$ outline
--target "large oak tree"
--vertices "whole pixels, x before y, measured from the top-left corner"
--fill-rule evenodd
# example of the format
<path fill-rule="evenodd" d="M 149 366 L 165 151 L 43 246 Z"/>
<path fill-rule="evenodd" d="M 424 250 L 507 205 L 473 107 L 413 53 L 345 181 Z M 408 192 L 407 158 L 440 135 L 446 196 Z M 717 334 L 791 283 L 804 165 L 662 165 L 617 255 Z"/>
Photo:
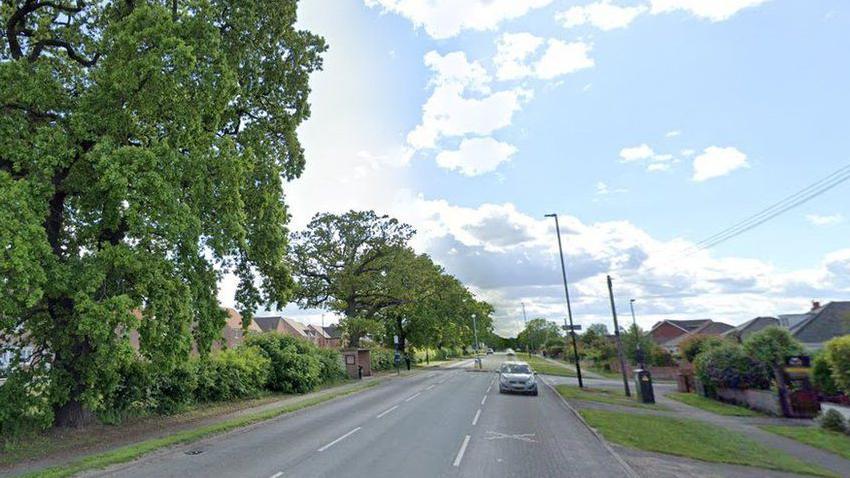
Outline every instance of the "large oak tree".
<path fill-rule="evenodd" d="M 56 0 L 4 0 L 0 9 L 0 235 L 0 334 L 25 338 L 37 351 L 28 373 L 47 377 L 49 398 L 59 425 L 79 425 L 101 406 L 117 379 L 117 367 L 129 351 L 126 334 L 131 328 L 140 330 L 142 355 L 166 367 L 186 358 L 194 341 L 203 354 L 219 333 L 225 319 L 216 301 L 217 281 L 223 272 L 232 271 L 240 278 L 236 298 L 247 319 L 258 304 L 285 304 L 290 297 L 291 279 L 285 260 L 288 216 L 282 193 L 283 182 L 300 176 L 305 158 L 295 130 L 308 115 L 309 74 L 321 67 L 324 39 L 296 28 L 296 0 L 132 0 L 110 1 Z M 141 310 L 140 320 L 130 311 Z"/>

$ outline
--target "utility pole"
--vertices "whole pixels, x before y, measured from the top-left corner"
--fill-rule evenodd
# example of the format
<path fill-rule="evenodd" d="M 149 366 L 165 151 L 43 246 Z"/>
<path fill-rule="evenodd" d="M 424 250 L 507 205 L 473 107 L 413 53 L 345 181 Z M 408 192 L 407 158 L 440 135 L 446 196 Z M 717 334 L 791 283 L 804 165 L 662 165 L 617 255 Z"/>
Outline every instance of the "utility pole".
<path fill-rule="evenodd" d="M 631 397 L 629 387 L 624 357 L 619 330 L 616 310 L 613 293 L 612 280 L 609 274 L 607 277 L 607 282 L 614 325 L 615 336 L 618 355 L 623 381 L 625 393 L 627 397 Z"/>
<path fill-rule="evenodd" d="M 561 237 L 559 227 L 558 215 L 553 213 L 554 214 L 546 214 L 545 217 L 552 217 L 555 219 L 556 231 L 558 242 L 562 273 L 566 300 L 569 323 L 569 328 L 568 332 L 572 339 L 572 343 L 579 387 L 583 389 L 583 383 L 580 362 L 578 354 L 572 316 L 569 292 L 562 247 Z M 567 319 L 565 319 L 565 329 L 567 324 Z"/>
<path fill-rule="evenodd" d="M 645 370 L 643 359 L 643 355 L 641 350 L 640 339 L 638 328 L 636 325 L 634 306 L 635 299 L 633 298 L 629 301 L 631 313 L 633 320 L 633 332 L 635 333 L 636 347 L 636 357 L 640 368 Z"/>
<path fill-rule="evenodd" d="M 524 302 L 521 302 L 522 312 L 523 312 L 524 324 L 526 328 L 527 326 L 527 318 L 525 306 Z M 530 350 L 529 345 L 530 344 L 526 343 L 526 351 L 528 356 L 530 357 Z"/>
<path fill-rule="evenodd" d="M 479 346 L 477 334 L 476 315 L 474 312 L 471 316 L 473 320 L 474 337 L 475 343 L 475 361 L 479 368 L 481 368 L 481 364 L 479 356 Z"/>

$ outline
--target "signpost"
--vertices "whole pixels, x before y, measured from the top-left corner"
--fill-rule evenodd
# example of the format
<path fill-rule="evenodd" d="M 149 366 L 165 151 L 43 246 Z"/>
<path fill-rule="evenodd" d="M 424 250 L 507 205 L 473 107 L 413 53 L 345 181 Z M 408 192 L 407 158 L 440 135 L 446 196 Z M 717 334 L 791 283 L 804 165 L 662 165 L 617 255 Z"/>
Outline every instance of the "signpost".
<path fill-rule="evenodd" d="M 394 342 L 395 348 L 394 363 L 396 367 L 397 371 L 397 375 L 400 375 L 400 364 L 401 360 L 400 353 L 398 348 L 399 342 L 399 337 L 396 335 L 394 335 Z"/>

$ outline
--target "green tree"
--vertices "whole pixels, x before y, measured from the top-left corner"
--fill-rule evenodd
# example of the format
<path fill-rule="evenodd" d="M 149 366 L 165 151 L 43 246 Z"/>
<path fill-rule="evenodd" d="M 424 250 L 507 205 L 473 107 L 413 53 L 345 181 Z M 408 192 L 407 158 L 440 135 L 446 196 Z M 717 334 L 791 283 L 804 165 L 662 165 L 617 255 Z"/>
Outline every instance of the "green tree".
<path fill-rule="evenodd" d="M 553 338 L 558 338 L 562 337 L 560 327 L 556 324 L 543 318 L 537 318 L 528 321 L 523 331 L 518 334 L 517 340 L 523 348 L 528 347 L 529 350 L 536 351 L 544 347 L 547 341 Z"/>
<path fill-rule="evenodd" d="M 287 212 L 282 192 L 283 182 L 300 176 L 305 158 L 295 130 L 308 115 L 309 74 L 320 68 L 325 42 L 308 31 L 295 29 L 297 2 L 292 0 L 125 1 L 3 0 L 0 20 L 5 30 L 0 43 L 0 286 L 0 331 L 26 335 L 36 350 L 33 367 L 23 373 L 47 375 L 49 400 L 58 425 L 77 425 L 89 419 L 118 381 L 117 370 L 127 331 L 139 328 L 142 355 L 166 368 L 186 359 L 194 340 L 203 354 L 221 331 L 225 318 L 216 301 L 217 281 L 224 271 L 234 272 L 239 281 L 236 297 L 246 321 L 259 304 L 283 305 L 290 299 L 291 277 L 285 262 Z M 130 312 L 141 309 L 141 321 Z"/>
<path fill-rule="evenodd" d="M 341 215 L 327 213 L 317 214 L 303 231 L 292 234 L 292 247 L 289 257 L 297 283 L 295 298 L 300 306 L 306 308 L 322 308 L 341 313 L 345 316 L 344 320 L 359 319 L 373 320 L 378 312 L 397 303 L 397 299 L 387 295 L 385 276 L 389 273 L 396 255 L 404 251 L 407 243 L 415 231 L 409 226 L 387 216 L 379 216 L 373 211 L 350 211 Z M 362 329 L 358 327 L 349 327 L 349 346 L 357 346 L 361 336 L 350 333 Z"/>
<path fill-rule="evenodd" d="M 850 334 L 832 339 L 825 344 L 825 358 L 832 372 L 832 377 L 835 384 L 838 388 L 846 393 L 850 393 Z"/>

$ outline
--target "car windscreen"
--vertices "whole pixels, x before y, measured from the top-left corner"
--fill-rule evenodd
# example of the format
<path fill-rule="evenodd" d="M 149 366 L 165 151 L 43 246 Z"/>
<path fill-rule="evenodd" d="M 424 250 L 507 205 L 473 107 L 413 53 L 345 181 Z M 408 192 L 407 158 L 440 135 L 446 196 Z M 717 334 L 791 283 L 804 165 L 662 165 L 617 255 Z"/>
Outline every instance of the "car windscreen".
<path fill-rule="evenodd" d="M 502 373 L 530 374 L 531 371 L 528 365 L 520 364 L 504 364 L 502 367 Z"/>

